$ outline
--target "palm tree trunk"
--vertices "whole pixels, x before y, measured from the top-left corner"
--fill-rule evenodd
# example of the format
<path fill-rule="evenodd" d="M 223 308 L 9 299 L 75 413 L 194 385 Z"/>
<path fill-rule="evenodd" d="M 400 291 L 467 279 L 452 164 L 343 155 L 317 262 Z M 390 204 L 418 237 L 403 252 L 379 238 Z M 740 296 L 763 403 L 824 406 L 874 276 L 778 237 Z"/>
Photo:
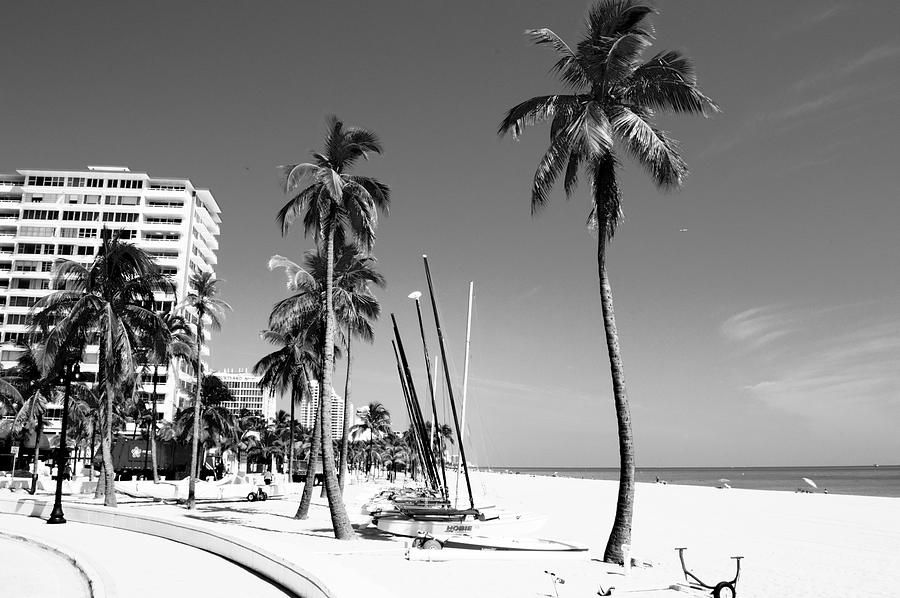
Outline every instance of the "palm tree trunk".
<path fill-rule="evenodd" d="M 598 264 L 602 309 L 612 380 L 618 429 L 620 460 L 620 473 L 618 494 L 615 518 L 604 554 L 604 562 L 623 564 L 622 544 L 631 544 L 631 531 L 633 514 L 635 482 L 635 462 L 633 438 L 629 406 L 615 320 L 612 293 L 605 262 L 606 231 L 602 224 L 598 232 Z"/>
<path fill-rule="evenodd" d="M 107 372 L 106 379 L 106 415 L 101 442 L 101 448 L 103 457 L 104 469 L 105 499 L 105 506 L 112 507 L 116 507 L 115 482 L 115 475 L 111 452 L 112 438 L 113 407 L 114 397 L 114 385 Z"/>
<path fill-rule="evenodd" d="M 151 411 L 150 428 L 148 432 L 148 437 L 150 448 L 152 474 L 154 483 L 159 483 L 158 462 L 156 442 L 156 398 L 158 379 L 158 363 L 154 363 L 154 370 L 153 388 L 151 398 Z"/>
<path fill-rule="evenodd" d="M 351 326 L 348 321 L 347 328 L 347 342 L 346 346 L 347 358 L 347 367 L 345 383 L 343 431 L 341 442 L 340 456 L 339 483 L 341 491 L 344 492 L 346 478 L 348 473 L 348 460 L 350 417 L 351 400 L 350 402 L 351 384 L 352 356 L 351 349 Z"/>
<path fill-rule="evenodd" d="M 194 408 L 194 412 L 190 477 L 189 482 L 189 488 L 187 506 L 189 510 L 194 509 L 196 504 L 195 491 L 197 477 L 198 461 L 201 397 L 202 375 L 201 365 L 202 333 L 202 322 L 203 314 L 201 310 L 197 310 L 197 365 L 195 369 L 196 383 L 196 390 Z"/>
<path fill-rule="evenodd" d="M 289 436 L 288 459 L 288 470 L 289 482 L 293 482 L 294 445 L 294 425 L 296 394 L 296 389 L 295 385 L 292 385 L 291 394 L 291 400 L 289 422 Z"/>
<path fill-rule="evenodd" d="M 30 489 L 30 494 L 34 495 L 36 493 L 38 476 L 40 445 L 41 436 L 43 435 L 44 422 L 43 415 L 38 415 L 35 433 L 35 440 L 33 460 L 33 466 L 32 483 Z"/>
<path fill-rule="evenodd" d="M 315 475 L 321 441 L 321 416 L 323 403 L 320 392 L 319 407 L 316 413 L 312 437 L 310 440 L 310 446 L 307 458 L 307 470 L 305 482 L 300 504 L 295 515 L 295 519 L 307 519 L 312 497 L 312 493 L 315 480 Z"/>
<path fill-rule="evenodd" d="M 322 438 L 324 466 L 324 478 L 334 532 L 337 539 L 352 539 L 354 535 L 343 501 L 335 470 L 334 453 L 330 427 L 331 423 L 330 410 L 324 403 L 331 403 L 332 385 L 332 372 L 334 361 L 335 318 L 333 300 L 334 240 L 334 224 L 328 227 L 326 246 L 326 265 L 327 263 L 325 296 L 326 304 L 326 320 L 324 350 L 324 364 L 320 389 L 320 401 L 323 406 L 322 415 Z"/>
<path fill-rule="evenodd" d="M 103 422 L 106 416 L 105 405 L 101 402 L 103 382 L 105 376 L 106 360 L 106 340 L 105 335 L 101 334 L 100 339 L 98 362 L 98 369 L 95 380 L 94 391 L 98 401 L 97 409 L 95 417 L 95 430 L 99 427 L 99 440 L 101 445 L 103 444 L 105 429 Z M 106 473 L 105 461 L 101 458 L 101 466 L 93 498 L 97 499 L 104 495 L 106 491 Z M 92 445 L 92 468 L 95 456 L 96 444 Z"/>

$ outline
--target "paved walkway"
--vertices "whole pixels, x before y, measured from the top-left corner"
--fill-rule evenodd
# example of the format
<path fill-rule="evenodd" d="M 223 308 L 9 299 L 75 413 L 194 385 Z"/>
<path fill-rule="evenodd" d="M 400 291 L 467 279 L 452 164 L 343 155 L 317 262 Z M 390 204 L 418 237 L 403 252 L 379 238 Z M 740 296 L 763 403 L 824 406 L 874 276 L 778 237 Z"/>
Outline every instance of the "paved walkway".
<path fill-rule="evenodd" d="M 283 598 L 288 595 L 251 572 L 215 555 L 165 539 L 111 528 L 70 522 L 63 525 L 50 526 L 40 519 L 15 515 L 0 515 L 0 528 L 9 533 L 45 541 L 89 563 L 99 573 L 108 592 L 123 598 L 165 598 L 207 596 L 251 596 L 255 598 Z M 12 546 L 0 541 L 0 596 L 15 596 L 19 598 L 79 598 L 86 595 L 83 585 L 78 587 L 74 567 L 62 558 L 33 546 L 22 551 L 22 543 Z"/>
<path fill-rule="evenodd" d="M 88 598 L 90 594 L 87 582 L 77 568 L 69 561 L 59 554 L 23 540 L 13 539 L 0 535 L 0 595 L 30 598 Z M 7 525 L 5 515 L 0 521 L 0 527 L 6 531 L 12 532 Z"/>

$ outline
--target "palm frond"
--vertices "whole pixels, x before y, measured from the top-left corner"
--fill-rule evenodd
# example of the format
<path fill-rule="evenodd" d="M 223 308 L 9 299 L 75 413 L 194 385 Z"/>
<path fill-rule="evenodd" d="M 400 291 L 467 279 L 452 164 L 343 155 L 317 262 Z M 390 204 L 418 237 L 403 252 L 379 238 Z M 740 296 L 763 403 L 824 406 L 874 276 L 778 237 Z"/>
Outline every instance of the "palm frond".
<path fill-rule="evenodd" d="M 531 29 L 525 31 L 525 35 L 536 45 L 550 45 L 560 57 L 550 71 L 559 74 L 563 81 L 571 87 L 576 89 L 589 86 L 590 80 L 572 49 L 557 35 L 551 30 L 547 28 Z"/>
<path fill-rule="evenodd" d="M 702 93 L 698 87 L 693 65 L 689 59 L 678 51 L 662 51 L 636 69 L 628 82 L 624 95 L 626 101 L 635 106 L 678 113 L 700 114 L 707 117 L 721 111 L 714 101 Z"/>
<path fill-rule="evenodd" d="M 663 189 L 667 190 L 679 187 L 688 173 L 687 165 L 679 154 L 675 141 L 668 138 L 666 133 L 656 128 L 636 112 L 624 107 L 619 107 L 613 112 L 611 121 L 614 132 L 620 138 L 631 154 L 652 176 L 656 185 Z"/>
<path fill-rule="evenodd" d="M 538 96 L 520 103 L 509 110 L 503 119 L 498 129 L 498 135 L 502 136 L 511 131 L 514 139 L 520 137 L 524 132 L 526 126 L 531 126 L 553 117 L 561 107 L 578 101 L 578 97 L 573 95 L 556 95 Z"/>

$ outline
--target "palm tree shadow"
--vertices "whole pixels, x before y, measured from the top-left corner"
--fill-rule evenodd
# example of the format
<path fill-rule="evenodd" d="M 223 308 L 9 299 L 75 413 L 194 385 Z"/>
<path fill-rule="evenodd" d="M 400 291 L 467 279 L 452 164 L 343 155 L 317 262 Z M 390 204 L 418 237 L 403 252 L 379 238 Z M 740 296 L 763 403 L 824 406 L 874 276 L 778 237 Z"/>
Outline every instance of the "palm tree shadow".
<path fill-rule="evenodd" d="M 375 526 L 365 523 L 363 524 L 353 524 L 354 530 L 361 539 L 392 542 L 395 540 L 396 536 L 383 531 Z"/>

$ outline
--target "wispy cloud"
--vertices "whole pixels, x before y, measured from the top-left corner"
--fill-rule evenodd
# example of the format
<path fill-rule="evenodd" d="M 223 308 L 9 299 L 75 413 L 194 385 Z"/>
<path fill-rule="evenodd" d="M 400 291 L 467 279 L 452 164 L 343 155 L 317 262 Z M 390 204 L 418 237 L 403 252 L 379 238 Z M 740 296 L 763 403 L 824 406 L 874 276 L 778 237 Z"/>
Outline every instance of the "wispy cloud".
<path fill-rule="evenodd" d="M 833 337 L 817 349 L 798 353 L 794 359 L 783 364 L 783 370 L 771 378 L 745 387 L 752 396 L 780 409 L 805 415 L 824 410 L 837 410 L 852 404 L 860 407 L 889 404 L 900 405 L 900 373 L 897 366 L 900 362 L 900 325 L 890 322 L 854 332 Z"/>
<path fill-rule="evenodd" d="M 723 335 L 745 350 L 742 362 L 751 379 L 740 387 L 748 396 L 778 410 L 813 420 L 829 419 L 836 425 L 853 410 L 855 418 L 864 413 L 881 414 L 896 413 L 900 406 L 900 324 L 891 318 L 873 319 L 873 301 L 804 309 L 767 306 L 745 310 L 727 319 L 722 326 Z M 782 339 L 776 359 L 770 359 L 772 341 Z"/>
<path fill-rule="evenodd" d="M 853 58 L 839 62 L 795 82 L 793 86 L 794 90 L 802 90 L 821 83 L 847 77 L 859 71 L 885 61 L 900 57 L 900 43 L 889 43 L 872 48 Z"/>
<path fill-rule="evenodd" d="M 774 111 L 768 114 L 768 120 L 777 121 L 791 120 L 807 116 L 821 111 L 842 101 L 850 96 L 851 92 L 850 88 L 837 89 L 814 98 L 802 100 L 795 103 Z"/>
<path fill-rule="evenodd" d="M 782 308 L 775 306 L 764 306 L 746 310 L 727 318 L 720 327 L 722 334 L 728 339 L 754 349 L 762 347 L 788 334 L 794 330 L 795 317 Z"/>

